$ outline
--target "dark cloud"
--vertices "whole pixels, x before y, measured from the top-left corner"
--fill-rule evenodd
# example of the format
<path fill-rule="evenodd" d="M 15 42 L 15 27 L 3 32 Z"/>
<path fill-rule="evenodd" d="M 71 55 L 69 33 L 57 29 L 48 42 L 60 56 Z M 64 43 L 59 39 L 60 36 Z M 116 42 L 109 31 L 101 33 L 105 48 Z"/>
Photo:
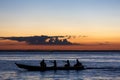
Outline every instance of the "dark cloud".
<path fill-rule="evenodd" d="M 110 45 L 112 43 L 108 42 L 100 42 L 102 43 L 98 43 L 98 45 Z"/>
<path fill-rule="evenodd" d="M 85 36 L 81 36 L 84 37 L 89 37 L 87 36 L 83 35 Z"/>
<path fill-rule="evenodd" d="M 65 36 L 64 37 L 64 38 L 68 39 L 72 39 L 81 38 L 89 37 L 88 36 L 82 35 L 77 36 L 73 35 L 67 35 Z M 63 36 L 59 36 L 62 37 L 63 37 Z"/>
<path fill-rule="evenodd" d="M 76 38 L 76 36 L 70 35 L 68 35 L 65 36 L 67 39 Z"/>
<path fill-rule="evenodd" d="M 80 37 L 78 38 L 82 37 L 84 38 L 89 36 L 84 35 L 79 35 L 78 37 Z"/>
<path fill-rule="evenodd" d="M 73 37 L 69 35 L 64 36 L 68 39 L 71 39 Z"/>
<path fill-rule="evenodd" d="M 75 44 L 68 41 L 67 39 L 71 38 L 71 36 L 66 36 L 68 37 L 64 36 L 47 36 L 43 35 L 41 36 L 36 36 L 22 37 L 1 37 L 4 39 L 14 40 L 19 42 L 23 42 L 24 40 L 27 44 L 34 45 L 75 45 Z"/>

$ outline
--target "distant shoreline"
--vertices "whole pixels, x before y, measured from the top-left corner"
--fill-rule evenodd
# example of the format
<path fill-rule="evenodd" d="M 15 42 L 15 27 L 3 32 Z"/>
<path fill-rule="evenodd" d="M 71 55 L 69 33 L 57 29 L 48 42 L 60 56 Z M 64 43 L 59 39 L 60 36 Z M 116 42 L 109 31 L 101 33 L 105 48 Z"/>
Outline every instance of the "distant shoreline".
<path fill-rule="evenodd" d="M 120 52 L 120 50 L 0 50 L 0 52 Z"/>

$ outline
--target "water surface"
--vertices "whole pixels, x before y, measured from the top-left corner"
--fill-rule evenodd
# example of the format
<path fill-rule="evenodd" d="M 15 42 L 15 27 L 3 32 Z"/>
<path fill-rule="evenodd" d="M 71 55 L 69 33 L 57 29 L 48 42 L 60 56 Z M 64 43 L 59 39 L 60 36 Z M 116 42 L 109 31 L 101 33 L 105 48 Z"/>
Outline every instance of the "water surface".
<path fill-rule="evenodd" d="M 120 52 L 51 52 L 53 53 L 49 52 L 0 52 L 0 80 L 120 80 Z M 43 59 L 45 59 L 48 67 L 54 65 L 50 62 L 53 60 L 57 60 L 58 64 L 58 66 L 62 66 L 66 63 L 64 61 L 68 60 L 69 59 L 72 67 L 74 65 L 76 57 L 79 61 L 81 61 L 86 68 L 104 68 L 102 69 L 88 69 L 80 71 L 73 70 L 65 71 L 63 70 L 59 71 L 47 71 L 43 72 L 37 71 L 27 71 L 19 68 L 14 64 L 15 62 L 20 63 L 31 65 L 35 65 L 39 66 L 39 62 Z"/>

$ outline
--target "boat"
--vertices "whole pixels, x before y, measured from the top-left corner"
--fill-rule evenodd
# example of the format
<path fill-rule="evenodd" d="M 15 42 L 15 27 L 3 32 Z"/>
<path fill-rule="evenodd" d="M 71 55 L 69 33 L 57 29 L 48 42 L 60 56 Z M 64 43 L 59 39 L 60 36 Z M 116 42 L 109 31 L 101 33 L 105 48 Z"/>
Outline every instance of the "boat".
<path fill-rule="evenodd" d="M 54 70 L 84 70 L 85 69 L 84 66 L 78 67 L 49 67 L 43 68 L 39 66 L 25 65 L 26 64 L 15 63 L 17 66 L 18 67 L 22 69 L 24 69 L 30 71 L 41 71 Z"/>

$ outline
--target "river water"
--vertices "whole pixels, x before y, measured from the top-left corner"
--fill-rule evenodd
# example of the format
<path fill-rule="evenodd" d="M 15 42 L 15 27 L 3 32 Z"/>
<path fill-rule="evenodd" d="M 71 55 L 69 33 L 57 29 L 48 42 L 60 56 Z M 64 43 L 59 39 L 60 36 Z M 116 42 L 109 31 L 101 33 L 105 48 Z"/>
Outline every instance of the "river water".
<path fill-rule="evenodd" d="M 120 52 L 0 52 L 0 80 L 120 80 Z M 94 69 L 89 69 L 78 71 L 74 70 L 64 71 L 66 70 L 48 71 L 41 72 L 39 71 L 27 71 L 23 69 L 18 68 L 14 63 L 16 63 L 15 62 L 24 64 L 33 65 L 39 66 L 39 64 L 42 59 L 45 59 L 45 61 L 47 64 L 47 66 L 51 66 L 54 65 L 50 62 L 53 60 L 57 60 L 57 65 L 60 66 L 64 66 L 66 60 L 70 60 L 71 65 L 72 67 L 75 63 L 76 58 L 77 59 L 87 68 L 92 68 Z"/>

